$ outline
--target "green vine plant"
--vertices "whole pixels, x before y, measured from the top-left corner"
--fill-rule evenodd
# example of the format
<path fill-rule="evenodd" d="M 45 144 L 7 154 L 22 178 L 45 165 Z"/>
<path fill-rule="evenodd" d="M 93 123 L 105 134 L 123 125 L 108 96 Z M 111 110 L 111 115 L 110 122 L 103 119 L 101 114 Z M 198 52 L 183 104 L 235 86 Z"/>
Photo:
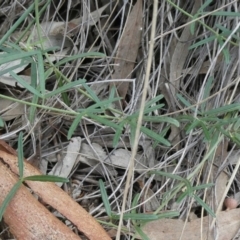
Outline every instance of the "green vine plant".
<path fill-rule="evenodd" d="M 239 12 L 225 11 L 218 10 L 211 12 L 203 11 L 214 1 L 210 0 L 205 1 L 194 15 L 192 15 L 189 13 L 185 11 L 173 2 L 171 0 L 167 0 L 168 3 L 173 6 L 178 10 L 191 19 L 192 19 L 190 27 L 191 34 L 194 35 L 196 29 L 196 25 L 199 24 L 203 26 L 209 33 L 204 39 L 197 42 L 193 44 L 188 48 L 190 49 L 194 49 L 198 47 L 216 40 L 221 48 L 222 47 L 223 47 L 222 52 L 226 63 L 229 63 L 230 59 L 230 54 L 228 48 L 225 44 L 225 43 L 229 36 L 231 36 L 229 43 L 235 46 L 239 46 L 239 40 L 240 40 L 236 33 L 239 33 L 239 29 L 235 29 L 235 30 L 228 29 L 220 24 L 216 24 L 213 28 L 208 26 L 205 22 L 200 19 L 204 17 L 209 15 L 214 16 L 219 16 L 233 18 L 238 18 L 240 17 L 240 13 Z"/>
<path fill-rule="evenodd" d="M 61 182 L 66 183 L 70 181 L 66 178 L 56 176 L 46 175 L 36 175 L 25 177 L 24 176 L 24 166 L 23 147 L 23 134 L 21 131 L 18 138 L 18 161 L 19 175 L 19 179 L 7 195 L 2 204 L 0 207 L 0 221 L 1 221 L 7 207 L 21 186 L 25 181 L 31 181 L 50 182 Z"/>
<path fill-rule="evenodd" d="M 207 101 L 210 97 L 210 92 L 212 87 L 213 77 L 210 77 L 207 81 L 204 90 L 203 99 L 198 108 L 194 106 L 185 98 L 181 94 L 177 94 L 177 97 L 182 104 L 189 109 L 192 114 L 184 114 L 177 116 L 177 120 L 185 124 L 185 131 L 187 135 L 193 130 L 198 131 L 202 131 L 205 141 L 210 142 L 213 136 L 220 133 L 235 143 L 240 145 L 240 132 L 239 130 L 240 122 L 238 114 L 240 107 L 239 103 L 232 103 L 224 106 L 209 110 L 207 106 Z M 196 111 L 196 116 L 194 115 Z"/>
<path fill-rule="evenodd" d="M 123 220 L 131 220 L 136 230 L 143 238 L 144 239 L 148 239 L 146 235 L 141 231 L 141 226 L 145 223 L 156 220 L 166 218 L 171 218 L 179 216 L 179 212 L 177 211 L 172 211 L 156 214 L 158 213 L 149 214 L 141 213 L 137 212 L 136 207 L 138 204 L 140 194 L 136 194 L 132 202 L 131 209 L 132 209 L 130 213 L 124 213 L 123 216 Z M 105 187 L 103 182 L 100 178 L 99 182 L 100 190 L 103 203 L 107 214 L 110 219 L 111 224 L 114 220 L 119 220 L 121 216 L 115 213 L 111 210 L 111 207 Z"/>
<path fill-rule="evenodd" d="M 116 146 L 124 129 L 130 128 L 130 139 L 132 144 L 134 140 L 137 118 L 138 120 L 139 110 L 130 115 L 125 114 L 112 108 L 112 104 L 121 99 L 116 97 L 116 89 L 112 88 L 108 99 L 103 100 L 99 98 L 91 88 L 87 84 L 86 79 L 79 79 L 73 82 L 65 76 L 59 69 L 65 64 L 77 59 L 92 58 L 105 58 L 104 54 L 97 52 L 89 52 L 66 57 L 57 62 L 52 62 L 49 57 L 49 52 L 56 50 L 55 48 L 45 49 L 31 45 L 31 35 L 24 46 L 20 41 L 24 35 L 20 36 L 14 43 L 6 41 L 28 15 L 31 11 L 35 11 L 36 16 L 35 19 L 36 28 L 40 29 L 39 17 L 50 2 L 49 0 L 39 11 L 36 0 L 18 20 L 0 41 L 0 49 L 2 53 L 0 61 L 0 75 L 9 73 L 17 83 L 25 88 L 32 97 L 31 100 L 25 100 L 16 99 L 0 93 L 0 98 L 8 99 L 29 106 L 29 121 L 33 124 L 36 118 L 37 109 L 44 109 L 56 114 L 62 114 L 74 118 L 71 126 L 68 132 L 68 139 L 70 139 L 83 118 L 88 119 L 95 123 L 110 127 L 116 132 L 113 141 L 113 146 Z M 158 116 L 154 116 L 153 112 L 157 110 L 161 111 L 161 109 L 164 105 L 158 102 L 164 97 L 160 94 L 146 104 L 143 119 L 144 123 L 141 127 L 141 132 L 155 141 L 155 145 L 159 143 L 169 147 L 172 144 L 167 140 L 165 136 L 170 127 L 168 126 L 172 124 L 179 127 L 179 121 L 170 117 Z M 82 94 L 86 96 L 92 103 L 89 107 L 82 109 L 73 109 L 67 110 L 44 105 L 48 99 L 62 95 L 61 99 L 68 107 L 72 101 L 68 98 L 67 92 L 76 88 Z M 31 82 L 29 83 L 16 73 L 16 68 L 27 65 L 31 65 Z M 52 91 L 46 90 L 46 79 L 53 74 L 56 76 L 56 88 Z M 166 123 L 167 125 L 160 134 L 147 127 L 152 123 L 157 122 Z M 39 29 L 39 43 L 43 45 L 44 40 L 41 38 Z M 16 61 L 19 63 L 10 67 L 7 64 Z M 0 119 L 0 127 L 4 125 L 2 119 Z M 108 114 L 110 112 L 117 114 Z"/>

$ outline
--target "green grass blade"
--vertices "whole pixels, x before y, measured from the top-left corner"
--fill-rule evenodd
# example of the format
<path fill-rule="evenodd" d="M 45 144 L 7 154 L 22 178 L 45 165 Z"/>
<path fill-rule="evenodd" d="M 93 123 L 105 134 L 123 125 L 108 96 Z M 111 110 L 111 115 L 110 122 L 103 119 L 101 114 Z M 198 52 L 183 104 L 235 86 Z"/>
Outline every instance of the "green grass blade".
<path fill-rule="evenodd" d="M 143 121 L 152 122 L 163 122 L 171 124 L 177 126 L 175 127 L 179 127 L 180 125 L 179 121 L 178 121 L 175 119 L 169 117 L 155 116 L 143 116 Z"/>
<path fill-rule="evenodd" d="M 26 82 L 19 76 L 13 72 L 11 70 L 10 74 L 14 79 L 24 87 L 33 94 L 39 96 L 37 97 L 43 98 L 43 95 L 38 91 Z"/>
<path fill-rule="evenodd" d="M 200 122 L 200 125 L 202 129 L 206 140 L 209 141 L 211 140 L 211 136 L 210 133 L 207 128 L 203 122 Z"/>
<path fill-rule="evenodd" d="M 157 102 L 164 98 L 164 95 L 161 94 L 157 96 L 149 101 L 145 104 L 145 108 L 149 108 L 150 107 Z"/>
<path fill-rule="evenodd" d="M 18 156 L 18 163 L 19 173 L 20 179 L 23 177 L 24 165 L 23 147 L 23 134 L 24 133 L 20 132 L 18 138 L 18 152 L 17 150 Z"/>
<path fill-rule="evenodd" d="M 117 145 L 121 136 L 123 129 L 123 128 L 125 124 L 124 120 L 123 123 L 122 121 L 119 125 L 119 127 L 116 131 L 114 135 L 113 142 L 113 147 L 115 148 Z"/>
<path fill-rule="evenodd" d="M 211 42 L 216 39 L 216 38 L 215 34 L 214 36 L 211 36 L 202 40 L 197 42 L 198 43 L 193 44 L 188 48 L 189 50 L 194 49 L 207 43 Z"/>
<path fill-rule="evenodd" d="M 135 225 L 135 229 L 141 238 L 143 240 L 151 240 L 141 229 L 140 227 L 136 226 Z"/>
<path fill-rule="evenodd" d="M 187 107 L 191 109 L 191 110 L 195 112 L 196 110 L 196 108 L 191 106 L 193 105 L 181 95 L 179 94 L 177 94 L 177 98 Z M 201 114 L 201 112 L 197 110 L 197 113 L 200 114 Z"/>
<path fill-rule="evenodd" d="M 230 62 L 230 54 L 228 48 L 227 50 L 227 46 L 226 46 L 222 49 L 222 53 L 223 53 L 226 64 L 229 64 Z M 224 43 L 221 37 L 218 37 L 217 39 L 220 46 L 222 47 L 224 44 Z"/>
<path fill-rule="evenodd" d="M 44 64 L 43 56 L 42 55 L 40 51 L 37 55 L 38 61 L 38 77 L 39 81 L 40 89 L 42 95 L 45 95 L 45 79 Z"/>
<path fill-rule="evenodd" d="M 69 57 L 67 57 L 56 63 L 55 66 L 58 67 L 62 65 L 63 64 L 67 63 L 67 62 L 82 58 L 102 58 L 106 56 L 107 55 L 97 52 L 89 52 L 85 53 L 79 54 Z"/>
<path fill-rule="evenodd" d="M 202 201 L 203 200 L 198 197 L 199 196 L 194 195 L 194 199 L 208 212 L 211 216 L 215 218 L 216 216 L 212 210 L 206 203 Z"/>
<path fill-rule="evenodd" d="M 11 27 L 4 36 L 1 37 L 0 42 L 0 46 L 3 45 L 3 44 L 11 35 L 17 28 L 22 22 L 26 20 L 28 15 L 32 12 L 34 8 L 34 4 L 32 4 L 19 18 Z"/>
<path fill-rule="evenodd" d="M 186 134 L 189 134 L 191 130 L 193 130 L 195 127 L 196 129 L 199 124 L 200 126 L 200 121 L 197 119 L 193 119 L 195 120 L 191 123 L 193 124 L 190 124 L 190 127 L 189 125 L 186 131 Z"/>
<path fill-rule="evenodd" d="M 204 2 L 198 10 L 196 14 L 193 16 L 192 20 L 196 20 L 194 19 L 198 18 L 199 15 L 202 14 L 203 10 L 212 2 L 212 0 L 208 0 Z M 190 26 L 190 31 L 192 35 L 194 35 L 196 22 L 193 22 Z"/>
<path fill-rule="evenodd" d="M 206 84 L 204 89 L 203 100 L 208 98 L 210 95 L 211 88 L 213 83 L 214 77 L 209 77 L 207 80 Z M 207 102 L 206 101 L 201 104 L 201 108 L 202 112 L 207 109 L 204 108 L 206 108 L 206 104 Z"/>
<path fill-rule="evenodd" d="M 31 87 L 36 88 L 38 84 L 37 83 L 38 78 L 37 77 L 37 65 L 35 61 L 32 61 L 31 64 Z"/>
<path fill-rule="evenodd" d="M 45 93 L 45 98 L 48 98 L 56 95 L 60 93 L 68 91 L 68 90 L 84 83 L 87 80 L 82 79 L 80 80 L 79 80 L 72 82 L 66 84 L 62 86 L 57 88 L 57 89 L 46 94 Z"/>
<path fill-rule="evenodd" d="M 214 109 L 212 109 L 208 111 L 203 112 L 203 114 L 209 116 L 213 115 L 215 117 L 220 114 L 226 114 L 230 112 L 235 111 L 240 109 L 240 105 L 239 103 L 236 103 L 232 104 L 221 107 Z"/>
<path fill-rule="evenodd" d="M 224 11 L 219 11 L 211 13 L 211 15 L 216 16 L 220 16 L 235 17 L 240 17 L 240 13 L 238 12 Z"/>
<path fill-rule="evenodd" d="M 11 201 L 20 187 L 21 187 L 22 182 L 20 181 L 18 181 L 13 187 L 8 194 L 2 203 L 2 204 L 0 208 L 0 221 L 1 221 L 5 211 L 8 205 Z"/>
<path fill-rule="evenodd" d="M 23 181 L 33 181 L 48 182 L 61 182 L 65 183 L 69 182 L 69 179 L 61 177 L 49 175 L 36 175 L 32 176 L 29 176 L 24 178 Z"/>
<path fill-rule="evenodd" d="M 2 118 L 0 116 L 0 127 L 4 127 L 4 122 Z"/>
<path fill-rule="evenodd" d="M 71 125 L 68 131 L 68 136 L 67 134 L 68 141 L 72 136 L 73 134 L 80 122 L 84 114 L 85 113 L 81 113 L 77 115 Z"/>
<path fill-rule="evenodd" d="M 32 62 L 32 60 L 33 59 L 29 58 L 40 53 L 40 51 L 36 50 L 32 50 L 34 51 L 25 52 L 23 51 L 19 52 L 15 52 L 12 54 L 8 54 L 10 53 L 0 55 L 1 56 L 0 61 L 0 65 L 5 64 L 3 63 L 13 62 L 13 61 L 21 59 L 23 62 L 23 60 L 28 62 Z"/>
<path fill-rule="evenodd" d="M 96 121 L 105 125 L 106 126 L 111 127 L 116 130 L 120 128 L 121 127 L 117 124 L 111 121 L 110 121 L 103 117 L 90 113 L 88 113 L 88 116 L 92 119 Z"/>
<path fill-rule="evenodd" d="M 212 187 L 216 184 L 212 183 L 208 183 L 210 184 L 204 184 L 196 186 L 192 188 L 194 190 L 192 191 L 199 190 L 200 190 Z"/>
<path fill-rule="evenodd" d="M 111 218 L 111 208 L 108 198 L 108 196 L 103 182 L 100 178 L 99 182 L 100 190 L 103 202 L 107 215 Z"/>
<path fill-rule="evenodd" d="M 97 103 L 101 102 L 100 101 L 100 100 L 92 89 L 84 82 L 85 83 L 82 83 L 83 86 L 91 97 L 93 101 L 95 101 Z"/>
<path fill-rule="evenodd" d="M 158 142 L 163 144 L 169 147 L 170 146 L 171 146 L 170 142 L 168 141 L 160 135 L 154 132 L 147 128 L 142 126 L 141 129 L 141 131 L 145 134 Z"/>

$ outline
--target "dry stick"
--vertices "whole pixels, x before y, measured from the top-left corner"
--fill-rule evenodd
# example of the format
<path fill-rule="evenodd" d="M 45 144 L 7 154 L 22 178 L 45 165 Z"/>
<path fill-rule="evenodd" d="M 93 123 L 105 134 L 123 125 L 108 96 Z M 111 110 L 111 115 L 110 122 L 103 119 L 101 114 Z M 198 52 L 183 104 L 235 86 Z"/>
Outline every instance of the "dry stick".
<path fill-rule="evenodd" d="M 155 40 L 154 40 L 156 28 L 157 17 L 158 1 L 154 0 L 153 4 L 153 17 L 151 31 L 151 39 L 149 45 L 149 53 L 148 57 L 146 73 L 144 85 L 141 102 L 138 120 L 137 123 L 135 136 L 135 140 L 133 144 L 133 147 L 130 160 L 127 177 L 126 184 L 124 191 L 122 207 L 121 210 L 119 223 L 116 238 L 116 240 L 120 240 L 121 228 L 123 220 L 123 214 L 125 210 L 125 206 L 128 193 L 128 190 L 130 185 L 130 181 L 132 177 L 134 164 L 134 159 L 137 152 L 138 145 L 138 141 L 140 134 L 140 127 L 141 127 L 145 103 L 147 94 L 147 90 L 149 83 L 150 73 L 153 55 L 154 45 Z"/>

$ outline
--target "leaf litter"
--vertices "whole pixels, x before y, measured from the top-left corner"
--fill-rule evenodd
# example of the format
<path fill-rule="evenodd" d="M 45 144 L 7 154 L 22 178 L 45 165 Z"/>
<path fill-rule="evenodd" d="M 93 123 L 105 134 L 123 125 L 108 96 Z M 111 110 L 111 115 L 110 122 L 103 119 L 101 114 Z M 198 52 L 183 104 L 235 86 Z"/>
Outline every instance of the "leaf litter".
<path fill-rule="evenodd" d="M 177 210 L 180 216 L 173 219 L 161 219 L 147 223 L 139 221 L 125 221 L 122 230 L 122 239 L 131 239 L 133 235 L 138 239 L 144 239 L 137 233 L 138 227 L 152 240 L 161 238 L 174 239 L 198 239 L 206 237 L 210 239 L 236 239 L 239 231 L 238 208 L 228 211 L 221 204 L 226 196 L 238 196 L 240 174 L 236 173 L 226 193 L 226 187 L 239 160 L 236 154 L 239 150 L 239 143 L 232 136 L 236 132 L 230 132 L 229 136 L 224 138 L 215 149 L 206 136 L 215 134 L 204 127 L 205 122 L 199 127 L 186 131 L 192 123 L 181 122 L 180 128 L 161 122 L 150 122 L 144 121 L 144 125 L 155 133 L 162 134 L 171 144 L 170 148 L 157 143 L 149 136 L 142 134 L 139 143 L 138 153 L 135 158 L 133 178 L 133 192 L 129 193 L 133 201 L 135 196 L 139 194 L 138 202 L 133 207 L 129 201 L 127 212 L 136 211 L 137 213 L 160 214 L 170 210 Z M 43 60 L 46 65 L 57 62 L 70 56 L 94 50 L 105 53 L 106 58 L 76 59 L 65 63 L 59 69 L 60 73 L 51 69 L 46 76 L 46 90 L 50 92 L 63 85 L 64 76 L 72 82 L 85 78 L 89 88 L 86 95 L 75 86 L 51 97 L 43 101 L 38 99 L 39 104 L 75 112 L 92 106 L 95 99 L 88 96 L 95 96 L 102 101 L 106 101 L 111 94 L 108 87 L 116 86 L 118 93 L 122 98 L 123 109 L 114 104 L 98 113 L 100 118 L 105 115 L 119 124 L 118 120 L 137 111 L 141 97 L 149 45 L 150 28 L 152 19 L 152 2 L 139 0 L 131 2 L 103 1 L 95 3 L 83 0 L 72 3 L 53 1 L 48 7 L 40 22 L 40 38 L 36 24 L 20 39 L 19 46 L 27 51 L 36 48 L 50 48 L 49 57 Z M 102 202 L 102 197 L 98 185 L 98 179 L 104 180 L 112 213 L 120 214 L 122 198 L 131 151 L 131 125 L 125 126 L 119 131 L 120 137 L 116 147 L 112 144 L 116 133 L 114 129 L 92 119 L 86 113 L 75 129 L 72 140 L 67 140 L 68 131 L 73 121 L 73 116 L 37 107 L 34 121 L 29 121 L 30 106 L 0 98 L 0 116 L 4 123 L 0 137 L 15 149 L 17 145 L 17 135 L 20 130 L 25 130 L 24 155 L 32 162 L 49 175 L 54 172 L 59 176 L 70 177 L 72 184 L 63 184 L 62 188 L 79 204 L 84 206 L 92 216 L 103 222 L 105 229 L 114 239 L 117 222 L 112 228 L 107 226 L 110 221 Z M 210 36 L 210 30 L 204 25 L 196 24 L 194 36 L 190 31 L 191 25 L 176 29 L 192 19 L 176 9 L 170 1 L 162 1 L 158 7 L 156 39 L 148 93 L 148 102 L 160 94 L 164 94 L 164 100 L 155 104 L 165 103 L 162 109 L 154 108 L 152 112 L 147 112 L 148 116 L 172 115 L 177 119 L 191 113 L 196 119 L 196 114 L 179 100 L 177 94 L 181 94 L 189 104 L 206 111 L 239 102 L 238 80 L 239 66 L 238 61 L 239 47 L 229 44 L 230 62 L 226 64 L 223 54 L 218 54 L 219 42 L 207 42 L 197 48 L 188 48 L 193 44 Z M 1 95 L 32 102 L 32 94 L 11 75 L 7 73 L 0 76 Z M 179 201 L 187 186 L 177 179 L 171 178 L 171 173 L 183 179 L 187 179 L 193 187 L 214 182 L 214 187 L 196 190 L 197 197 L 203 200 L 216 214 L 215 225 L 211 226 L 213 219 L 207 212 L 203 210 L 203 206 L 190 195 Z M 28 64 L 23 64 L 18 68 L 20 61 L 13 61 L 6 65 L 0 65 L 0 71 L 10 68 L 29 85 L 33 85 L 34 72 Z M 29 5 L 29 0 L 23 6 L 14 7 L 5 2 L 0 11 L 4 23 L 12 25 L 24 12 Z M 213 28 L 217 22 L 231 28 L 236 23 L 230 18 L 210 15 L 204 18 L 206 24 Z M 181 3 L 180 7 L 190 14 L 200 16 L 201 1 L 187 4 Z M 10 36 L 13 43 L 31 23 L 31 17 Z M 224 7 L 221 0 L 206 7 L 205 11 L 210 11 Z M 162 171 L 170 175 L 160 176 L 150 174 L 154 170 Z M 239 2 L 234 5 L 229 2 L 235 12 L 239 12 Z M 0 26 L 0 36 L 4 35 L 8 28 Z M 209 87 L 206 80 L 210 77 L 214 77 L 213 84 Z M 75 229 L 78 235 L 82 237 L 82 233 Z M 4 11 L 9 12 L 7 20 Z M 219 126 L 222 132 L 227 128 Z M 8 9 L 14 10 L 15 16 Z M 234 122 L 236 130 L 238 125 Z"/>

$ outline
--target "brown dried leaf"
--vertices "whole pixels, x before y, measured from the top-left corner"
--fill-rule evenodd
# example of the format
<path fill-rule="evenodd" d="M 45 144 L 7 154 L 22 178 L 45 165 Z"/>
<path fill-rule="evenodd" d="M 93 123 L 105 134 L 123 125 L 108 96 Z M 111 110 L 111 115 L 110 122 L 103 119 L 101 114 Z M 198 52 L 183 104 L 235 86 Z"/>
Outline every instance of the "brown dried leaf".
<path fill-rule="evenodd" d="M 113 75 L 113 79 L 122 79 L 131 78 L 132 71 L 134 67 L 138 51 L 140 44 L 141 37 L 142 19 L 142 0 L 138 0 L 136 4 L 134 5 L 130 14 L 127 20 L 125 29 L 123 33 L 119 44 L 115 62 L 115 71 Z M 117 87 L 119 96 L 124 99 L 128 90 L 129 86 L 129 82 L 119 82 L 114 85 Z"/>
<path fill-rule="evenodd" d="M 156 240 L 163 239 L 173 240 L 180 239 L 183 230 L 184 224 L 183 220 L 169 219 L 162 219 L 147 223 L 142 229 L 147 236 L 152 240 Z M 217 218 L 217 226 L 216 228 L 217 232 L 218 240 L 229 240 L 233 238 L 237 232 L 240 226 L 240 221 L 239 217 L 240 213 L 240 209 L 235 209 L 225 212 L 220 212 Z M 209 234 L 209 224 L 211 223 L 208 216 L 201 219 L 199 218 L 190 222 L 187 222 L 186 226 L 181 239 L 186 240 L 201 239 L 205 239 L 212 240 L 216 238 Z M 203 226 L 202 237 L 201 234 L 201 223 Z"/>
<path fill-rule="evenodd" d="M 187 25 L 184 29 L 179 40 L 176 45 L 171 61 L 170 66 L 170 77 L 169 81 L 170 81 L 169 87 L 170 91 L 170 96 L 167 96 L 166 99 L 168 101 L 169 107 L 170 105 L 173 111 L 176 107 L 171 104 L 178 101 L 176 100 L 175 99 L 176 93 L 176 89 L 179 89 L 180 83 L 179 84 L 179 79 L 181 76 L 183 68 L 184 65 L 189 51 L 188 49 L 191 43 L 191 41 L 189 41 L 192 37 L 190 30 L 190 25 Z M 171 132 L 169 137 L 169 141 L 178 148 L 178 144 L 180 141 L 179 129 L 175 126 L 171 126 Z M 196 0 L 192 10 L 192 14 L 193 14 L 198 10 L 201 5 L 201 0 Z M 172 100 L 171 98 L 173 98 L 173 101 Z"/>

